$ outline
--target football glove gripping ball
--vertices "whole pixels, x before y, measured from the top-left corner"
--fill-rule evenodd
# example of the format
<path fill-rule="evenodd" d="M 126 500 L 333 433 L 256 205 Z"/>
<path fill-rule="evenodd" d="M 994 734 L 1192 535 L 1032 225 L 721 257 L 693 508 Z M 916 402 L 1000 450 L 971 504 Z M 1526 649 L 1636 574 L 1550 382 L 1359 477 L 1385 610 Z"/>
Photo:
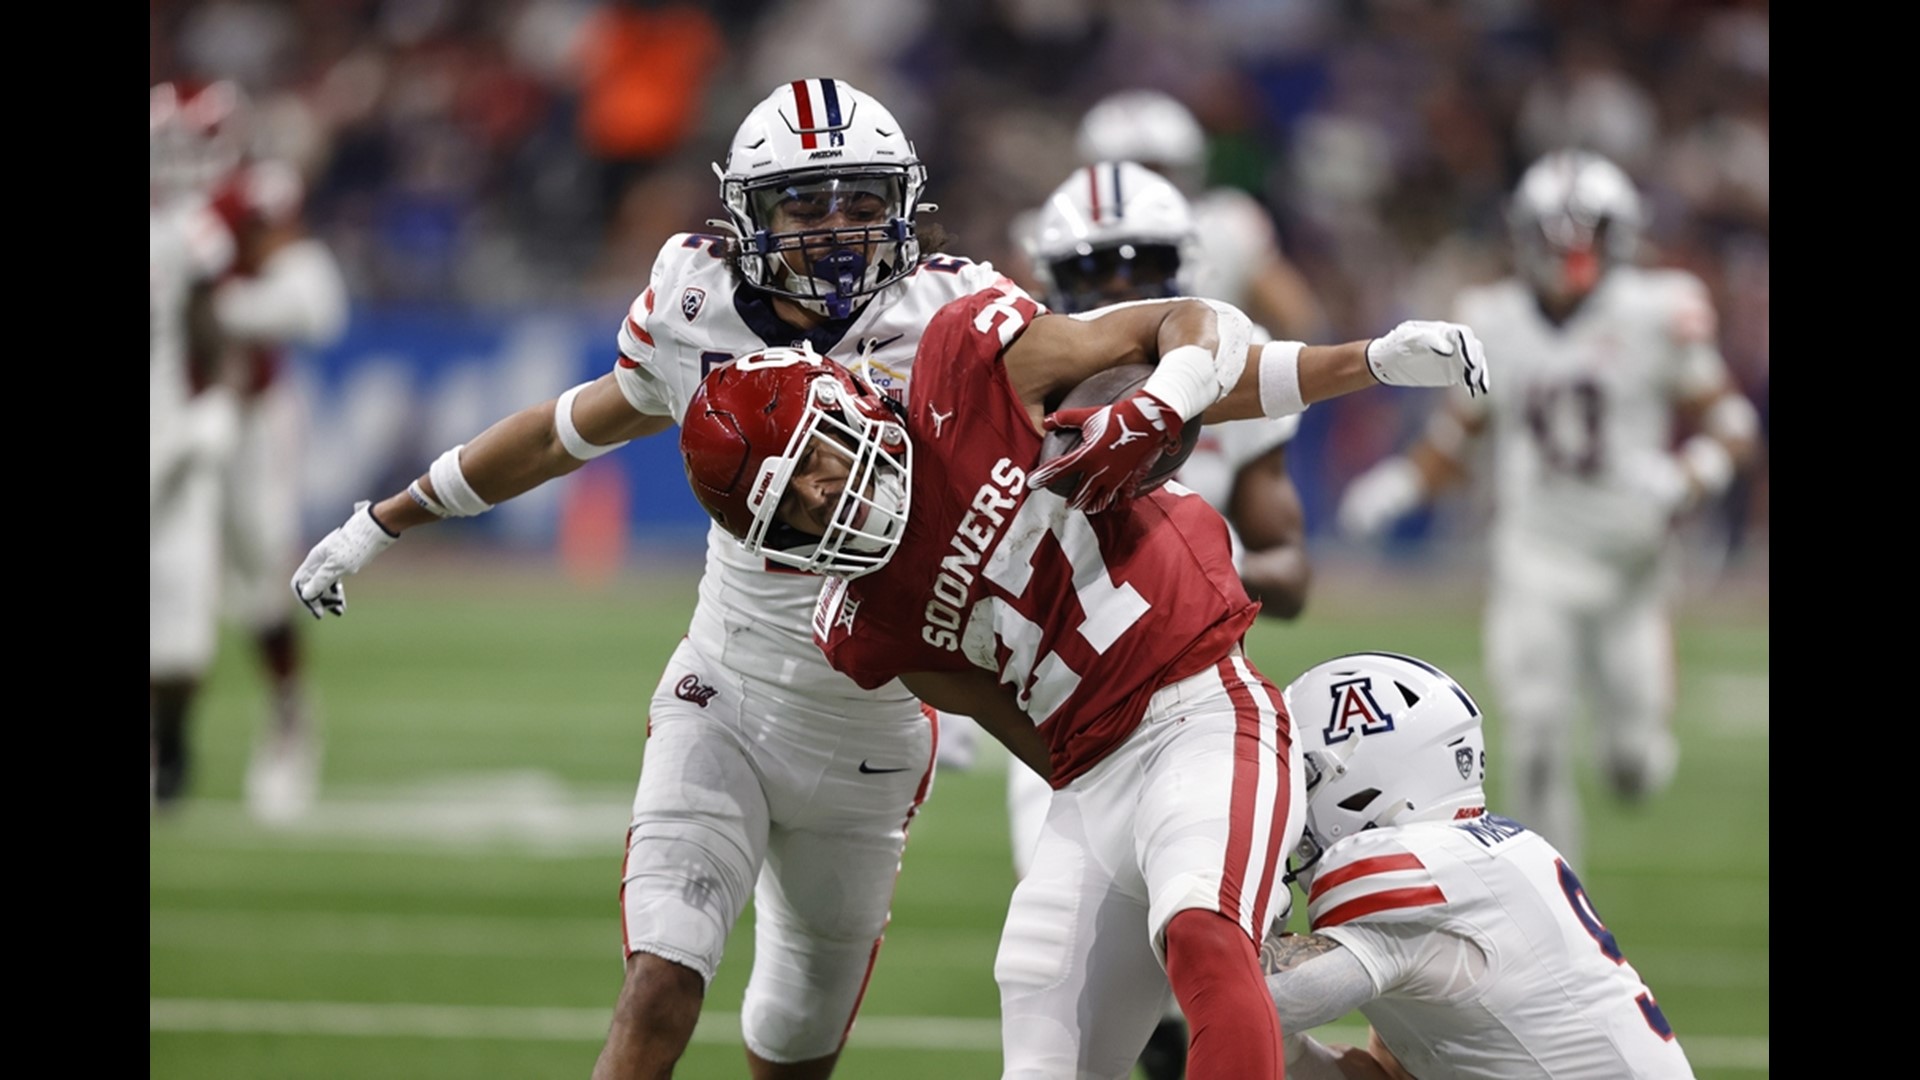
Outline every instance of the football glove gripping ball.
<path fill-rule="evenodd" d="M 1029 488 L 1045 487 L 1064 473 L 1082 472 L 1081 485 L 1068 500 L 1070 507 L 1090 514 L 1102 512 L 1135 495 L 1161 454 L 1180 451 L 1183 422 L 1178 414 L 1155 396 L 1143 391 L 1110 405 L 1059 410 L 1045 417 L 1046 431 L 1077 427 L 1082 435 L 1078 444 L 1067 452 L 1041 463 L 1029 477 Z"/>

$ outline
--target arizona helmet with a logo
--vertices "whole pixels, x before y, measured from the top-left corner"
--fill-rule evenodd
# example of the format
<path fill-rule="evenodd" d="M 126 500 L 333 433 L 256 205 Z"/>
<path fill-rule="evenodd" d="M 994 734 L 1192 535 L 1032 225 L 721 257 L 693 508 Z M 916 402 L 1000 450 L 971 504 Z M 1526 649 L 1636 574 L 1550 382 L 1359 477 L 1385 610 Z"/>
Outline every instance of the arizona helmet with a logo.
<path fill-rule="evenodd" d="M 779 87 L 748 114 L 733 138 L 724 167 L 713 166 L 721 179 L 721 195 L 737 238 L 740 272 L 747 283 L 835 319 L 850 316 L 857 302 L 913 272 L 920 252 L 914 217 L 927 177 L 913 147 L 890 112 L 874 98 L 839 79 L 800 79 Z"/>
<path fill-rule="evenodd" d="M 1077 149 L 1082 163 L 1128 160 L 1138 162 L 1172 177 L 1188 191 L 1202 178 L 1207 146 L 1205 132 L 1194 114 L 1173 95 L 1154 89 L 1130 89 L 1114 93 L 1097 102 L 1083 117 L 1077 133 Z"/>
<path fill-rule="evenodd" d="M 1485 749 L 1481 710 L 1452 677 L 1425 661 L 1393 653 L 1363 651 L 1317 664 L 1292 682 L 1283 693 L 1302 750 L 1306 787 L 1306 812 L 1295 875 L 1307 880 L 1320 855 L 1338 841 L 1370 828 L 1475 817 L 1485 813 Z"/>
<path fill-rule="evenodd" d="M 1548 296 L 1577 298 L 1592 290 L 1609 267 L 1633 259 L 1644 222 L 1643 203 L 1633 182 L 1623 170 L 1602 156 L 1583 150 L 1559 150 L 1542 156 L 1526 169 L 1509 203 L 1508 217 L 1518 269 L 1535 288 Z"/>
<path fill-rule="evenodd" d="M 806 348 L 769 348 L 712 371 L 695 392 L 681 425 L 680 445 L 688 481 L 701 505 L 749 554 L 807 572 L 853 578 L 880 568 L 890 559 L 904 535 L 910 502 L 911 444 L 894 406 L 878 389 L 843 366 Z M 846 480 L 823 536 L 810 535 L 779 520 L 779 508 L 797 468 L 808 453 L 839 453 L 849 462 Z"/>
<path fill-rule="evenodd" d="M 165 82 L 150 87 L 150 186 L 154 199 L 162 201 L 187 196 L 205 196 L 241 162 L 247 146 L 249 110 L 248 96 L 235 82 L 224 80 L 209 83 Z"/>
<path fill-rule="evenodd" d="M 1187 200 L 1168 179 L 1132 161 L 1100 162 L 1075 170 L 1038 210 L 1027 245 L 1035 273 L 1049 293 L 1049 305 L 1074 313 L 1118 301 L 1185 295 L 1195 254 L 1192 215 Z"/>

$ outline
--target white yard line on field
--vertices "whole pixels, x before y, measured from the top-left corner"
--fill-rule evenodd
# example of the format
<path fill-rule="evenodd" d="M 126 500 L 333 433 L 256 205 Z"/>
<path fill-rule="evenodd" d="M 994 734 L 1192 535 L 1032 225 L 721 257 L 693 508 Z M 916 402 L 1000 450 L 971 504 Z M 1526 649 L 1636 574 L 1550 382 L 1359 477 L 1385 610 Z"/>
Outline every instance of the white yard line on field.
<path fill-rule="evenodd" d="M 607 1008 L 531 1007 L 175 999 L 150 999 L 150 1032 L 350 1037 L 481 1038 L 539 1041 L 597 1041 L 604 1038 L 611 1013 Z M 1000 1048 L 999 1022 L 994 1019 L 868 1015 L 860 1018 L 852 1041 L 859 1047 L 937 1051 L 993 1052 Z M 1697 1068 L 1766 1071 L 1771 1067 L 1769 1037 L 1686 1036 L 1683 1040 L 1689 1058 Z M 709 1010 L 701 1016 L 693 1041 L 706 1044 L 730 1044 L 739 1042 L 739 1015 Z M 1360 1027 L 1337 1023 L 1314 1031 L 1322 1041 L 1364 1045 L 1367 1031 Z"/>

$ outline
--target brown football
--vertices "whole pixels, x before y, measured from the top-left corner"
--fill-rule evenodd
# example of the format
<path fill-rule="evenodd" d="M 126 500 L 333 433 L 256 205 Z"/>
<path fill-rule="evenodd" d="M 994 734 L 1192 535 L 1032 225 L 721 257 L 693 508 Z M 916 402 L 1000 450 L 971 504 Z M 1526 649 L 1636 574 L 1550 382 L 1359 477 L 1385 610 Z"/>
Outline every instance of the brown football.
<path fill-rule="evenodd" d="M 1153 364 L 1138 363 L 1117 366 L 1091 376 L 1070 390 L 1054 408 L 1062 409 L 1104 405 L 1123 399 L 1138 391 L 1155 370 Z M 1184 424 L 1181 445 L 1176 452 L 1162 454 L 1141 485 L 1141 493 L 1156 489 L 1174 474 L 1192 452 L 1198 440 L 1202 425 L 1198 417 Z M 1080 440 L 1078 429 L 1059 429 L 1046 435 L 1038 461 L 1043 462 L 1071 450 Z M 1047 487 L 1062 497 L 1070 497 L 1078 487 L 1081 474 L 1076 471 L 1064 474 Z"/>

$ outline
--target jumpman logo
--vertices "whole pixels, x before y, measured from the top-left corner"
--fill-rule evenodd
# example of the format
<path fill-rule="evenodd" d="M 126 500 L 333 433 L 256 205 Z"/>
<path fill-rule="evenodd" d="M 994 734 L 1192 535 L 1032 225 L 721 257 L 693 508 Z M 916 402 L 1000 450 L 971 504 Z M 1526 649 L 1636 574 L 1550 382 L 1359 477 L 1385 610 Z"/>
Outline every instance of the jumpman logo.
<path fill-rule="evenodd" d="M 1144 437 L 1145 433 L 1134 431 L 1128 427 L 1123 416 L 1115 418 L 1122 433 L 1111 445 L 1115 448 L 1122 447 L 1139 438 Z"/>
<path fill-rule="evenodd" d="M 929 412 L 933 420 L 935 428 L 935 437 L 938 438 L 942 434 L 944 422 L 954 416 L 951 411 L 943 414 L 929 404 Z"/>

